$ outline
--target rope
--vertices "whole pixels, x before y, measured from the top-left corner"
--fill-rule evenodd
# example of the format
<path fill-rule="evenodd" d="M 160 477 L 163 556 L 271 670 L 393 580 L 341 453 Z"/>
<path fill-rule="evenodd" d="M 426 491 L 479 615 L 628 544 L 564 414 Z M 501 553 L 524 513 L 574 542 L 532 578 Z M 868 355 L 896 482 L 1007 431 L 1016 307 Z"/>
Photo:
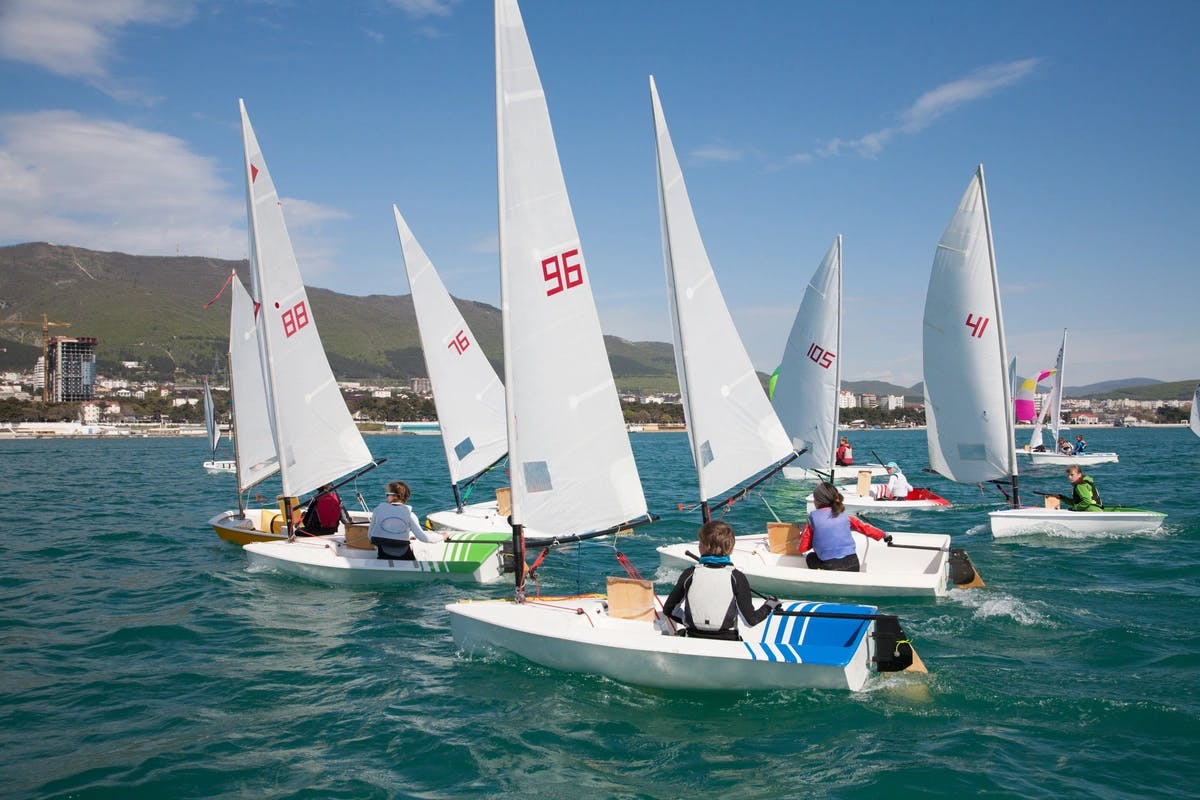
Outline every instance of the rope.
<path fill-rule="evenodd" d="M 230 284 L 236 272 L 231 271 L 230 275 L 215 296 L 207 303 L 202 306 L 205 311 L 216 302 L 221 296 L 225 290 Z"/>
<path fill-rule="evenodd" d="M 765 506 L 766 506 L 774 518 L 776 522 L 783 522 L 768 502 L 764 496 L 760 495 L 760 498 Z"/>

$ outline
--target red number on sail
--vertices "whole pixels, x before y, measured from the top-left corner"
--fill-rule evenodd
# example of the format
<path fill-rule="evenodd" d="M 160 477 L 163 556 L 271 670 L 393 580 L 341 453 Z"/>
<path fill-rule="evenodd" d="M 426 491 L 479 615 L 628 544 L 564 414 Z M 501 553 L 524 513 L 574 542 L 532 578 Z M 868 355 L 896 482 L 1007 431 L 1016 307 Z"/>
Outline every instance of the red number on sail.
<path fill-rule="evenodd" d="M 579 260 L 579 249 L 575 248 L 558 255 L 547 258 L 542 261 L 543 276 L 545 281 L 554 284 L 545 292 L 548 297 L 559 293 L 566 289 L 583 284 L 582 266 Z"/>
<path fill-rule="evenodd" d="M 974 318 L 973 314 L 968 313 L 965 325 L 973 330 L 971 336 L 975 338 L 982 338 L 990 319 L 985 317 Z"/>
<path fill-rule="evenodd" d="M 455 350 L 457 354 L 461 355 L 470 345 L 469 339 L 466 335 L 464 330 L 460 330 L 456 335 L 454 339 L 453 338 L 447 347 Z"/>
<path fill-rule="evenodd" d="M 289 338 L 309 323 L 309 317 L 305 302 L 301 301 L 293 307 L 282 313 L 281 318 L 286 338 Z"/>
<path fill-rule="evenodd" d="M 811 343 L 807 354 L 808 358 L 821 367 L 827 369 L 831 366 L 836 356 L 833 352 L 826 350 L 815 343 Z"/>

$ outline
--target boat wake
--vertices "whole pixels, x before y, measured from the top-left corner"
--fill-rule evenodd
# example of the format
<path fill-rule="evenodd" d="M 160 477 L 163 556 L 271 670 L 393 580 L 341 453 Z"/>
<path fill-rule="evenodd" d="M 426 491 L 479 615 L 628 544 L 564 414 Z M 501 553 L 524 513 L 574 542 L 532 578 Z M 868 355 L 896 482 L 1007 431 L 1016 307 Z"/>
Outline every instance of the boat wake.
<path fill-rule="evenodd" d="M 972 617 L 977 620 L 1001 618 L 1008 618 L 1022 625 L 1033 627 L 1056 627 L 1052 617 L 1037 608 L 1035 604 L 1028 603 L 1008 594 L 968 590 L 953 589 L 949 592 L 948 599 L 974 611 Z"/>

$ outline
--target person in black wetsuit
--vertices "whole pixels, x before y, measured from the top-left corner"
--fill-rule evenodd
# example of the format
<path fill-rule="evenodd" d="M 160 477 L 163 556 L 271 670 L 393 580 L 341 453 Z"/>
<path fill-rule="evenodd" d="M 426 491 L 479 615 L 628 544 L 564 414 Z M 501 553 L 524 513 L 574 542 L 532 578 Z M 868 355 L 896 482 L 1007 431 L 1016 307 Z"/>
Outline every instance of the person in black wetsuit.
<path fill-rule="evenodd" d="M 742 572 L 734 568 L 730 556 L 735 542 L 733 530 L 727 523 L 718 520 L 706 523 L 699 529 L 700 563 L 683 571 L 664 605 L 664 613 L 671 617 L 683 603 L 683 616 L 674 618 L 685 623 L 679 634 L 687 636 L 737 641 L 741 638 L 739 634 L 739 616 L 751 627 L 765 620 L 781 604 L 777 598 L 768 598 L 760 608 L 754 609 L 748 581 Z"/>

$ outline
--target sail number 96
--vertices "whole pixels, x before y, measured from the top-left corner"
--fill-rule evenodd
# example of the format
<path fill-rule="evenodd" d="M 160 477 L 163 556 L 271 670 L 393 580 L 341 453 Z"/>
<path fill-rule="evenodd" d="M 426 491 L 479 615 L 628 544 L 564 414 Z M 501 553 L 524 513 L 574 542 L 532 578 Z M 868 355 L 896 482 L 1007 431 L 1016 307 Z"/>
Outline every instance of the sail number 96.
<path fill-rule="evenodd" d="M 580 255 L 579 249 L 575 248 L 542 260 L 542 269 L 544 280 L 549 286 L 546 291 L 546 296 L 552 296 L 570 288 L 581 285 L 583 281 L 582 266 L 579 259 Z"/>

